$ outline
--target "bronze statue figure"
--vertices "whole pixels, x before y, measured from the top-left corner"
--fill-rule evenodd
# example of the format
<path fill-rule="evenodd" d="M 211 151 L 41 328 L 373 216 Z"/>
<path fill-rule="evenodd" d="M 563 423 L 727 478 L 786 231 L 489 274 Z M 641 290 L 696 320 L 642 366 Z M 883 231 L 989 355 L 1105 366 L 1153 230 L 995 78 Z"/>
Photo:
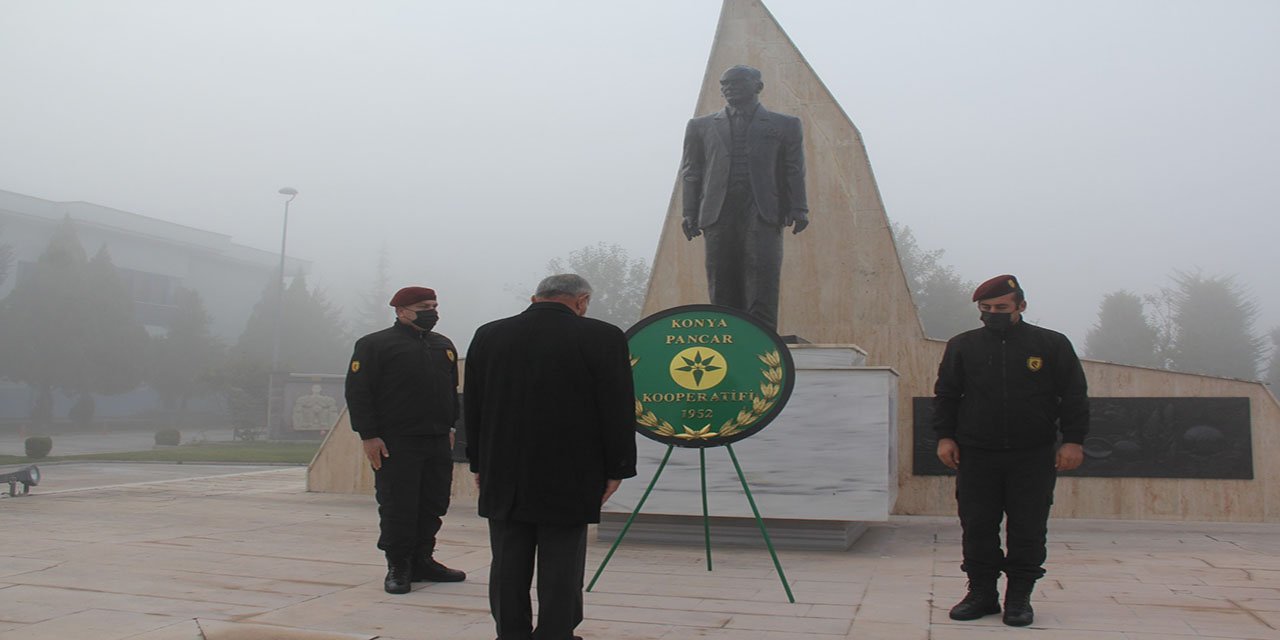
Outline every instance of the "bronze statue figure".
<path fill-rule="evenodd" d="M 805 189 L 802 127 L 799 118 L 767 110 L 758 100 L 763 84 L 760 71 L 740 64 L 725 71 L 719 82 L 727 107 L 715 113 L 691 119 L 686 130 L 681 174 L 683 182 L 683 230 L 687 240 L 706 234 L 706 270 L 711 303 L 743 310 L 776 330 L 783 242 L 782 227 L 792 227 L 795 234 L 809 226 Z"/>

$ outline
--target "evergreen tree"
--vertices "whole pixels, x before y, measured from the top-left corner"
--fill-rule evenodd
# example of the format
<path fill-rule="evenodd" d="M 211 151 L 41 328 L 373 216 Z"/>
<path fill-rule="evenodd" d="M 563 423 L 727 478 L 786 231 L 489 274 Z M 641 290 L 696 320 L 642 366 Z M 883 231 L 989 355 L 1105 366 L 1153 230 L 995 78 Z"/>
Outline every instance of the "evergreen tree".
<path fill-rule="evenodd" d="M 53 390 L 80 376 L 77 356 L 84 351 L 83 335 L 80 331 L 86 309 L 81 305 L 82 277 L 88 260 L 70 221 L 66 219 L 57 228 L 48 246 L 29 272 L 0 305 L 0 372 L 8 379 L 28 384 L 37 392 L 31 418 L 36 427 L 49 426 L 53 417 Z"/>
<path fill-rule="evenodd" d="M 357 333 L 363 335 L 387 328 L 393 322 L 394 312 L 388 305 L 391 295 L 389 280 L 389 253 L 385 243 L 380 249 L 373 279 L 369 288 L 360 296 L 362 304 L 357 322 Z"/>
<path fill-rule="evenodd" d="M 211 319 L 198 293 L 188 289 L 180 289 L 176 295 L 176 310 L 165 335 L 154 340 L 151 348 L 147 378 L 151 386 L 159 395 L 166 411 L 177 411 L 180 423 L 185 416 L 188 401 L 211 388 L 213 372 L 220 366 L 223 347 L 210 330 Z"/>
<path fill-rule="evenodd" d="M 80 243 L 70 218 L 60 224 L 46 249 L 29 272 L 0 305 L 0 375 L 32 386 L 37 394 L 31 417 L 36 426 L 48 426 L 53 418 L 53 390 L 58 389 L 78 397 L 72 418 L 84 423 L 92 418 L 92 393 L 114 394 L 129 391 L 138 385 L 148 338 L 145 330 L 136 319 L 131 299 L 104 247 L 90 263 Z"/>
<path fill-rule="evenodd" d="M 84 329 L 88 334 L 88 348 L 84 362 L 87 379 L 75 390 L 81 394 L 96 393 L 108 395 L 123 393 L 133 390 L 142 383 L 146 365 L 149 335 L 138 319 L 132 297 L 104 245 L 90 261 L 85 284 L 88 290 L 86 302 L 92 321 L 87 323 Z"/>
<path fill-rule="evenodd" d="M 12 245 L 0 243 L 0 286 L 4 285 L 13 268 L 14 261 Z M 2 225 L 0 231 L 3 231 Z"/>
<path fill-rule="evenodd" d="M 593 246 L 587 246 L 572 252 L 563 259 L 552 259 L 547 266 L 547 274 L 574 273 L 583 277 L 591 284 L 593 291 L 587 315 L 608 322 L 625 329 L 640 319 L 649 279 L 649 267 L 644 261 L 630 258 L 626 250 L 619 245 L 601 242 Z"/>
<path fill-rule="evenodd" d="M 1151 367 L 1161 367 L 1158 351 L 1158 332 L 1145 315 L 1142 298 L 1128 291 L 1116 291 L 1105 296 L 1099 307 L 1098 321 L 1088 333 L 1086 343 L 1086 354 L 1091 358 L 1120 363 Z"/>
<path fill-rule="evenodd" d="M 951 267 L 940 262 L 945 250 L 924 251 L 918 244 L 910 227 L 895 223 L 891 226 L 902 267 L 926 334 L 931 337 L 945 339 L 979 326 L 979 315 L 972 299 L 972 293 L 977 283 L 963 279 Z"/>
<path fill-rule="evenodd" d="M 1270 387 L 1273 394 L 1280 397 L 1280 327 L 1276 327 L 1271 330 L 1270 337 L 1272 344 L 1270 362 L 1264 380 Z"/>
<path fill-rule="evenodd" d="M 1233 378 L 1256 379 L 1264 351 L 1263 339 L 1253 333 L 1253 324 L 1258 312 L 1256 305 L 1237 284 L 1232 276 L 1206 276 L 1200 273 L 1175 272 L 1173 279 L 1176 286 L 1167 291 L 1172 304 L 1172 334 L 1171 367 L 1176 370 Z"/>
<path fill-rule="evenodd" d="M 341 373 L 345 371 L 352 342 L 342 326 L 340 311 L 329 302 L 321 291 L 308 288 L 305 276 L 298 274 L 285 290 L 283 314 L 280 329 L 279 370 L 297 373 Z M 265 288 L 263 296 L 255 306 L 244 330 L 235 347 L 237 355 L 262 361 L 269 368 L 274 340 L 278 291 L 277 285 L 272 283 Z"/>
<path fill-rule="evenodd" d="M 309 289 L 304 275 L 298 274 L 285 289 L 283 313 L 280 331 L 279 372 L 308 373 L 343 373 L 346 369 L 352 342 L 344 330 L 340 318 L 340 311 L 330 303 L 320 291 Z M 262 297 L 255 306 L 239 339 L 213 377 L 215 385 L 223 394 L 234 425 L 239 429 L 258 431 L 263 428 L 268 402 L 267 395 L 279 292 L 278 284 L 273 282 L 265 286 Z"/>

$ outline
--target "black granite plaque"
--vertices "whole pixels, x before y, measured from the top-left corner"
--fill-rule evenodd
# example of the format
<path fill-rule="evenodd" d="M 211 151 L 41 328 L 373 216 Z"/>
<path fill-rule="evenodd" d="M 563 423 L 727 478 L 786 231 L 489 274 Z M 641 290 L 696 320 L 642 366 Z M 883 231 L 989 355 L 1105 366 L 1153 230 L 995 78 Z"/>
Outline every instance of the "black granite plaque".
<path fill-rule="evenodd" d="M 1129 477 L 1219 479 L 1253 479 L 1249 397 L 1216 398 L 1103 397 L 1090 399 L 1091 426 L 1084 444 L 1085 460 L 1079 469 L 1061 474 L 1067 477 Z M 913 399 L 913 474 L 920 476 L 954 474 L 936 458 L 937 439 L 931 428 L 932 398 L 918 397 Z"/>

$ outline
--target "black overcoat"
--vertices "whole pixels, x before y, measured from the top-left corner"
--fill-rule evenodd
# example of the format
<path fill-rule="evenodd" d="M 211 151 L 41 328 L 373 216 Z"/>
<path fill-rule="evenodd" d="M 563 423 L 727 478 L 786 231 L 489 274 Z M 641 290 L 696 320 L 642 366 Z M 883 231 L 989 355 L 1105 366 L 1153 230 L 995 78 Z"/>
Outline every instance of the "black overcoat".
<path fill-rule="evenodd" d="M 634 395 L 627 343 L 623 331 L 608 323 L 576 315 L 568 306 L 554 302 L 536 302 L 519 315 L 486 324 L 478 329 L 468 350 L 464 376 L 464 413 L 467 430 L 467 452 L 472 471 L 481 474 L 479 512 L 482 517 L 527 522 L 572 525 L 598 522 L 606 479 L 624 479 L 635 475 Z"/>

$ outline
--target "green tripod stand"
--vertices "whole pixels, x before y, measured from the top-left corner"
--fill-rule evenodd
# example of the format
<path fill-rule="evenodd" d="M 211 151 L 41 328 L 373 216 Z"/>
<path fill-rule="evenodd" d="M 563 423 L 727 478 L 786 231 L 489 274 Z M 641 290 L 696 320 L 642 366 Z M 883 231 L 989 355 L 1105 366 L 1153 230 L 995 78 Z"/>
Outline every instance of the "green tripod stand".
<path fill-rule="evenodd" d="M 725 445 L 761 532 L 780 580 L 790 603 L 796 602 L 786 578 L 776 552 L 732 446 Z M 675 445 L 670 445 L 644 493 L 624 525 L 586 589 L 591 591 L 644 505 L 666 465 Z M 705 546 L 708 572 L 712 570 L 711 542 L 707 495 L 705 448 L 699 448 L 702 504 Z"/>

